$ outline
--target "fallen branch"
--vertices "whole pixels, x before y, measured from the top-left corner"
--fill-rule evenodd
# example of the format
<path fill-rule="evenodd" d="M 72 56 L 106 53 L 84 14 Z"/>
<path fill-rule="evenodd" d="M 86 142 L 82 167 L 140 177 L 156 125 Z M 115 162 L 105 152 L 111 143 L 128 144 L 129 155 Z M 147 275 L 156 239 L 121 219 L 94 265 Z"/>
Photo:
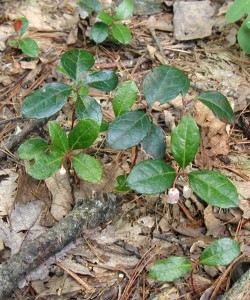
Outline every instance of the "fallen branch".
<path fill-rule="evenodd" d="M 104 194 L 103 197 L 98 197 L 99 199 L 84 200 L 81 204 L 76 206 L 68 215 L 47 232 L 36 239 L 7 261 L 0 266 L 0 299 L 11 294 L 11 293 L 21 279 L 22 279 L 29 273 L 36 268 L 51 256 L 62 250 L 65 246 L 76 239 L 81 234 L 83 229 L 88 228 L 92 228 L 101 223 L 105 223 L 111 220 L 115 214 L 116 208 L 116 200 L 114 196 Z"/>

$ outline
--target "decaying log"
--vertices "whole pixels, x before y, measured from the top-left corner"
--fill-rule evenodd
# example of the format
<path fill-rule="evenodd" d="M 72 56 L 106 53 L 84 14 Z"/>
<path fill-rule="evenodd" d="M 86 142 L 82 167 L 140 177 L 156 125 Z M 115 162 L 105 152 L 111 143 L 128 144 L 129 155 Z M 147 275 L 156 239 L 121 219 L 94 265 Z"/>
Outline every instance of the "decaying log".
<path fill-rule="evenodd" d="M 116 209 L 116 198 L 112 195 L 105 194 L 95 199 L 83 200 L 81 204 L 79 204 L 63 219 L 48 231 L 40 236 L 25 247 L 22 250 L 0 266 L 0 299 L 2 299 L 10 294 L 16 286 L 18 282 L 34 269 L 35 269 L 47 259 L 51 256 L 62 250 L 68 244 L 73 241 L 81 234 L 83 229 L 92 228 L 101 223 L 105 223 L 109 221 L 114 217 Z"/>

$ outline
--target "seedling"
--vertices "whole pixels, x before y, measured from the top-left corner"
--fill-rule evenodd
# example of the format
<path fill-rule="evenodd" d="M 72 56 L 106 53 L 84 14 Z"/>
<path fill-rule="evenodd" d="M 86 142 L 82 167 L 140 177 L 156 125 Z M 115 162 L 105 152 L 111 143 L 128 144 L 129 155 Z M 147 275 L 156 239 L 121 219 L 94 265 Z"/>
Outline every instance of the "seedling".
<path fill-rule="evenodd" d="M 171 256 L 165 259 L 155 262 L 152 266 L 149 273 L 151 276 L 159 281 L 168 282 L 172 282 L 184 275 L 193 269 L 200 265 L 215 266 L 224 266 L 229 264 L 236 258 L 240 255 L 240 246 L 238 242 L 229 238 L 223 238 L 214 242 L 207 247 L 201 254 L 199 260 L 191 260 L 181 257 Z"/>
<path fill-rule="evenodd" d="M 134 8 L 134 4 L 132 0 L 123 0 L 117 7 L 114 14 L 110 14 L 102 10 L 102 4 L 97 0 L 92 1 L 86 0 L 81 0 L 79 3 L 79 8 L 91 13 L 94 11 L 98 13 L 97 17 L 101 20 L 93 25 L 91 29 L 91 35 L 93 40 L 98 44 L 104 42 L 108 38 L 111 40 L 115 40 L 123 44 L 126 44 L 130 42 L 132 38 L 132 35 L 128 27 L 120 23 L 119 22 L 131 16 L 133 12 Z"/>
<path fill-rule="evenodd" d="M 228 23 L 233 23 L 239 20 L 244 16 L 246 16 L 246 17 L 238 31 L 237 37 L 239 45 L 245 53 L 250 54 L 250 4 L 250 0 L 235 0 L 233 4 L 230 7 L 226 14 L 226 19 Z"/>
<path fill-rule="evenodd" d="M 9 41 L 9 45 L 12 47 L 16 47 L 20 49 L 23 53 L 31 57 L 38 57 L 39 53 L 39 49 L 37 44 L 35 40 L 31 38 L 25 37 L 23 37 L 26 32 L 27 32 L 28 28 L 28 20 L 25 18 L 19 18 L 14 22 L 13 26 L 16 32 L 16 36 L 15 40 L 13 40 Z"/>

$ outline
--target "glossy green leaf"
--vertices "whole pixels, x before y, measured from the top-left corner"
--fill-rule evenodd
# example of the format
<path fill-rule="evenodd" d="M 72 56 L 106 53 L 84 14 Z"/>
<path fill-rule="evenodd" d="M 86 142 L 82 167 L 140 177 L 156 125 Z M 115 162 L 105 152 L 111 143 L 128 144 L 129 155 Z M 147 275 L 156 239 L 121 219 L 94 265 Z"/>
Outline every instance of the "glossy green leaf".
<path fill-rule="evenodd" d="M 238 34 L 237 36 L 238 42 L 241 48 L 245 53 L 250 54 L 250 20 L 250 16 L 248 16 L 248 17 L 242 24 L 239 30 L 238 29 Z"/>
<path fill-rule="evenodd" d="M 110 70 L 104 70 L 100 71 L 94 72 L 87 77 L 85 78 L 84 83 L 91 87 L 105 92 L 109 92 L 115 89 L 118 83 L 118 78 L 115 72 Z"/>
<path fill-rule="evenodd" d="M 44 140 L 40 138 L 32 138 L 21 144 L 17 151 L 17 155 L 18 155 L 20 159 L 29 160 L 31 160 L 43 153 L 44 153 L 48 150 L 48 146 L 45 140 Z"/>
<path fill-rule="evenodd" d="M 181 121 L 176 128 L 173 129 L 171 135 L 171 151 L 174 158 L 182 168 L 185 168 L 194 158 L 198 150 L 200 143 L 200 134 L 198 126 L 194 120 L 191 116 L 187 115 Z"/>
<path fill-rule="evenodd" d="M 98 43 L 102 43 L 108 37 L 109 31 L 108 25 L 102 22 L 98 22 L 94 24 L 91 29 L 91 35 L 93 40 L 98 44 Z"/>
<path fill-rule="evenodd" d="M 121 20 L 125 19 L 129 17 L 133 14 L 134 8 L 134 2 L 131 0 L 123 0 L 117 7 L 115 13 L 115 19 L 117 20 Z"/>
<path fill-rule="evenodd" d="M 75 106 L 75 112 L 78 119 L 82 119 L 89 118 L 95 120 L 100 126 L 102 122 L 102 113 L 101 106 L 99 105 L 95 99 L 89 96 L 84 96 L 86 97 L 78 97 Z"/>
<path fill-rule="evenodd" d="M 110 125 L 107 137 L 107 141 L 110 147 L 114 149 L 120 150 L 124 150 L 130 148 L 139 144 L 147 134 L 150 126 L 150 121 L 148 115 L 143 112 L 139 111 L 135 111 L 131 112 L 128 112 L 116 118 Z"/>
<path fill-rule="evenodd" d="M 189 80 L 183 71 L 179 70 L 179 69 L 172 66 L 166 65 L 162 65 L 154 68 L 153 71 L 148 74 L 145 78 L 143 82 L 143 90 L 145 95 L 146 101 L 150 107 L 154 104 L 154 102 L 158 101 L 163 104 L 172 100 L 180 94 L 185 96 L 190 86 Z"/>
<path fill-rule="evenodd" d="M 154 263 L 150 269 L 149 274 L 154 278 L 159 281 L 172 282 L 184 275 L 192 269 L 192 263 L 187 259 L 180 257 L 171 256 L 166 259 L 161 260 Z"/>
<path fill-rule="evenodd" d="M 31 57 L 38 57 L 39 53 L 39 49 L 37 44 L 36 41 L 30 38 L 22 38 L 22 39 L 18 41 L 18 45 L 20 49 L 21 49 L 23 53 Z"/>
<path fill-rule="evenodd" d="M 54 121 L 50 121 L 48 124 L 49 133 L 52 143 L 52 145 L 56 147 L 62 151 L 64 153 L 66 153 L 69 149 L 68 140 L 67 136 L 65 132 L 60 126 L 59 124 Z"/>
<path fill-rule="evenodd" d="M 114 24 L 113 26 L 112 24 L 111 30 L 113 37 L 119 42 L 123 44 L 128 44 L 132 39 L 132 35 L 130 31 L 125 25 L 121 24 Z"/>
<path fill-rule="evenodd" d="M 65 84 L 59 83 L 51 83 L 35 91 L 25 98 L 21 108 L 22 115 L 26 118 L 35 118 L 39 119 L 44 118 L 51 116 L 60 110 L 66 102 L 71 92 L 71 87 Z"/>
<path fill-rule="evenodd" d="M 11 40 L 10 42 L 9 40 L 9 45 L 12 47 L 18 47 L 19 45 L 19 41 L 15 40 Z"/>
<path fill-rule="evenodd" d="M 238 20 L 245 14 L 250 14 L 250 0 L 235 0 L 234 2 L 229 8 L 226 14 L 226 18 L 227 22 L 232 23 Z"/>
<path fill-rule="evenodd" d="M 123 83 L 116 92 L 112 103 L 115 114 L 116 117 L 126 112 L 130 111 L 132 106 L 137 98 L 138 90 L 136 83 L 132 80 L 130 80 Z"/>
<path fill-rule="evenodd" d="M 35 162 L 27 171 L 27 173 L 31 176 L 36 179 L 41 180 L 45 179 L 53 175 L 60 167 L 61 166 L 63 157 L 58 155 L 57 153 L 52 153 L 47 155 L 43 154 L 39 156 L 36 157 Z"/>
<path fill-rule="evenodd" d="M 99 133 L 99 126 L 95 120 L 91 119 L 84 119 L 79 121 L 77 125 L 71 130 L 68 136 L 68 138 L 70 149 L 83 149 L 87 148 L 93 144 Z"/>
<path fill-rule="evenodd" d="M 200 263 L 204 265 L 213 266 L 222 266 L 230 264 L 232 261 L 240 255 L 240 246 L 238 242 L 230 238 L 223 238 L 214 242 L 207 247 L 202 253 L 199 259 Z"/>
<path fill-rule="evenodd" d="M 79 50 L 73 49 L 65 52 L 61 58 L 60 62 L 62 67 L 64 71 L 63 73 L 68 75 L 72 80 L 78 81 L 83 80 L 84 75 L 91 69 L 95 62 L 94 57 L 90 52 L 83 50 Z"/>
<path fill-rule="evenodd" d="M 127 175 L 119 175 L 118 177 L 117 175 L 116 182 L 117 182 L 117 186 L 114 187 L 115 190 L 119 192 L 126 192 L 130 191 L 130 187 L 128 186 L 127 179 Z"/>
<path fill-rule="evenodd" d="M 146 194 L 155 194 L 163 192 L 171 186 L 175 180 L 176 174 L 175 170 L 170 166 L 164 162 L 160 160 L 147 160 L 139 163 L 134 167 L 128 177 L 128 183 L 129 187 L 139 193 Z"/>
<path fill-rule="evenodd" d="M 109 128 L 109 124 L 110 126 L 109 122 L 103 119 L 102 118 L 102 122 L 100 128 L 100 132 L 103 132 L 108 130 Z"/>
<path fill-rule="evenodd" d="M 102 173 L 102 168 L 100 163 L 98 160 L 91 156 L 86 154 L 77 154 L 73 155 L 72 160 L 73 166 L 78 176 L 82 179 L 91 182 L 97 182 L 101 179 Z"/>
<path fill-rule="evenodd" d="M 80 0 L 79 3 L 79 5 L 80 9 L 81 9 L 89 13 L 92 13 L 94 11 L 98 12 L 102 10 L 102 5 L 100 1 L 98 0 Z"/>
<path fill-rule="evenodd" d="M 198 97 L 195 98 L 198 100 L 208 107 L 218 119 L 224 122 L 233 123 L 234 121 L 234 113 L 229 102 L 225 96 L 218 92 L 214 91 L 209 91 L 201 93 Z"/>
<path fill-rule="evenodd" d="M 146 136 L 142 141 L 141 143 L 142 149 L 143 151 L 154 159 L 163 159 L 165 155 L 166 149 L 166 138 L 165 133 L 161 128 L 156 125 L 152 123 L 151 124 L 150 128 Z"/>
<path fill-rule="evenodd" d="M 98 14 L 98 16 L 97 17 L 104 23 L 107 25 L 111 25 L 114 21 L 114 18 L 109 14 L 102 11 Z"/>
<path fill-rule="evenodd" d="M 27 19 L 23 17 L 24 18 L 20 18 L 15 21 L 15 22 L 19 20 L 22 22 L 22 25 L 20 30 L 19 33 L 20 36 L 24 35 L 27 31 L 28 29 L 29 23 Z"/>
<path fill-rule="evenodd" d="M 219 173 L 212 171 L 196 171 L 189 173 L 189 181 L 191 188 L 201 199 L 205 201 L 209 204 L 223 208 L 228 208 L 237 207 L 239 204 L 239 200 L 237 191 L 235 187 L 227 178 L 227 177 Z"/>

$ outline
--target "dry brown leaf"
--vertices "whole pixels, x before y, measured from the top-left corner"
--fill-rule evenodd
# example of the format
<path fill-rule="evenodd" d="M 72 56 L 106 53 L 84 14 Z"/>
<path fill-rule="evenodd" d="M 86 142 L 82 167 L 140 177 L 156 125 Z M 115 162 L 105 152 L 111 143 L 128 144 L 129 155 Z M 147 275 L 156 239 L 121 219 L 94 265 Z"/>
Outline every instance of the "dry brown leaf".
<path fill-rule="evenodd" d="M 204 220 L 207 230 L 207 231 L 206 235 L 210 235 L 217 238 L 223 236 L 226 230 L 226 226 L 218 219 L 216 217 L 213 212 L 213 207 L 210 205 L 209 205 L 205 208 L 204 213 Z"/>

